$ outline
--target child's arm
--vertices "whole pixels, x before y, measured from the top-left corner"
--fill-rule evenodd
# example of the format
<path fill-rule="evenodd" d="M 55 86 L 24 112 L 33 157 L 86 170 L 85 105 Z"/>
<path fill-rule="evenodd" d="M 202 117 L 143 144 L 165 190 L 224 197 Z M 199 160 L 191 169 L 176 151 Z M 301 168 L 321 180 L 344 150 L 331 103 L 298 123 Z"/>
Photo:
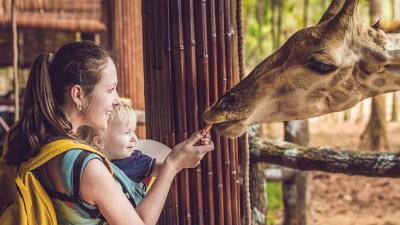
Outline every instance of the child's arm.
<path fill-rule="evenodd" d="M 156 160 L 156 163 L 152 171 L 151 176 L 157 176 L 166 158 L 171 151 L 171 149 L 167 146 L 161 143 L 151 140 L 147 139 L 149 140 L 139 140 L 137 146 L 136 146 L 142 153 L 147 155 Z"/>

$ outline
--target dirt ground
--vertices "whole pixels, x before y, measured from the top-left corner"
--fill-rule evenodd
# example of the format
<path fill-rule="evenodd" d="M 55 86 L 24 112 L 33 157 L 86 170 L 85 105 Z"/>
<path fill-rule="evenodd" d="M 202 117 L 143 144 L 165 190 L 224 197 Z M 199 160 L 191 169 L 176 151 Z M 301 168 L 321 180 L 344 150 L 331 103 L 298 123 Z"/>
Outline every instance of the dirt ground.
<path fill-rule="evenodd" d="M 373 178 L 358 176 L 351 176 L 318 172 L 311 172 L 309 176 L 308 189 L 308 196 L 309 204 L 307 208 L 308 218 L 307 216 L 308 225 L 400 225 L 400 179 L 378 178 Z M 356 124 L 353 122 L 346 122 L 340 123 L 331 121 L 329 122 L 310 122 L 310 129 L 311 135 L 310 146 L 316 146 L 327 145 L 341 147 L 357 148 L 359 137 L 366 124 Z M 400 122 L 390 122 L 387 127 L 389 143 L 392 150 L 400 150 Z"/>

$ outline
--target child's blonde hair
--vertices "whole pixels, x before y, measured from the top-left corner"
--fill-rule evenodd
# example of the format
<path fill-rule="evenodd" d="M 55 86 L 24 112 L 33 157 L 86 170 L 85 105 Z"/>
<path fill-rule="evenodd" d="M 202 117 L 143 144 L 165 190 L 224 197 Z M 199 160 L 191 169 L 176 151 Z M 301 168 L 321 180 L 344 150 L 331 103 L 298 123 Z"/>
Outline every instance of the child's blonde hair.
<path fill-rule="evenodd" d="M 123 124 L 129 126 L 133 131 L 136 127 L 136 123 L 137 121 L 135 112 L 130 105 L 124 102 L 120 104 L 114 109 L 108 122 L 109 126 L 108 125 L 109 128 L 111 124 Z M 91 145 L 96 146 L 94 142 L 94 137 L 98 136 L 102 138 L 105 138 L 106 131 L 98 129 L 93 128 L 89 126 L 83 126 L 78 129 L 78 137 L 83 141 Z"/>
<path fill-rule="evenodd" d="M 136 127 L 137 120 L 135 111 L 134 111 L 130 105 L 124 102 L 123 102 L 117 106 L 113 111 L 111 115 L 111 117 L 108 123 L 110 124 L 114 124 L 116 123 L 120 124 L 122 123 L 130 127 L 130 128 L 134 130 Z"/>

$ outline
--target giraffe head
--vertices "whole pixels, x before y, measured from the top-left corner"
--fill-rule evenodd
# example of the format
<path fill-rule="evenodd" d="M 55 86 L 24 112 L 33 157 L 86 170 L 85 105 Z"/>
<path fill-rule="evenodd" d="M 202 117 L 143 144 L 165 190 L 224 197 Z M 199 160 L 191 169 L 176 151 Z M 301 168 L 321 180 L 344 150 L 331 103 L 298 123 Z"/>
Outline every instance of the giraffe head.
<path fill-rule="evenodd" d="M 226 93 L 202 115 L 205 122 L 212 124 L 221 135 L 232 137 L 238 136 L 245 132 L 248 126 L 257 123 L 305 119 L 348 109 L 364 99 L 384 93 L 400 90 L 400 32 L 400 23 L 394 23 L 389 27 L 385 27 L 379 23 L 373 26 L 366 26 L 357 18 L 356 13 L 357 0 L 334 0 L 331 4 L 317 25 L 297 31 L 280 49 L 260 63 L 248 76 Z"/>

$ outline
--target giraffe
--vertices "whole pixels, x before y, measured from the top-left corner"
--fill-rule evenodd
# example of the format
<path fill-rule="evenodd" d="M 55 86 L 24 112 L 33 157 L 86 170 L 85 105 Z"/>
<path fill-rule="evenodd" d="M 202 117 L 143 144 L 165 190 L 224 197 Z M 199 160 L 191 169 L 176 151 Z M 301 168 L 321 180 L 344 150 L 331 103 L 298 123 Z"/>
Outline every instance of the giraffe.
<path fill-rule="evenodd" d="M 302 29 L 291 36 L 283 46 L 256 66 L 248 76 L 223 95 L 208 109 L 203 114 L 203 120 L 209 124 L 213 124 L 219 134 L 229 137 L 237 137 L 246 131 L 248 126 L 256 123 L 284 121 L 306 119 L 349 109 L 364 99 L 385 93 L 400 90 L 400 22 L 384 23 L 379 22 L 372 26 L 368 26 L 358 18 L 356 11 L 358 0 L 333 0 L 318 23 L 314 26 Z"/>

